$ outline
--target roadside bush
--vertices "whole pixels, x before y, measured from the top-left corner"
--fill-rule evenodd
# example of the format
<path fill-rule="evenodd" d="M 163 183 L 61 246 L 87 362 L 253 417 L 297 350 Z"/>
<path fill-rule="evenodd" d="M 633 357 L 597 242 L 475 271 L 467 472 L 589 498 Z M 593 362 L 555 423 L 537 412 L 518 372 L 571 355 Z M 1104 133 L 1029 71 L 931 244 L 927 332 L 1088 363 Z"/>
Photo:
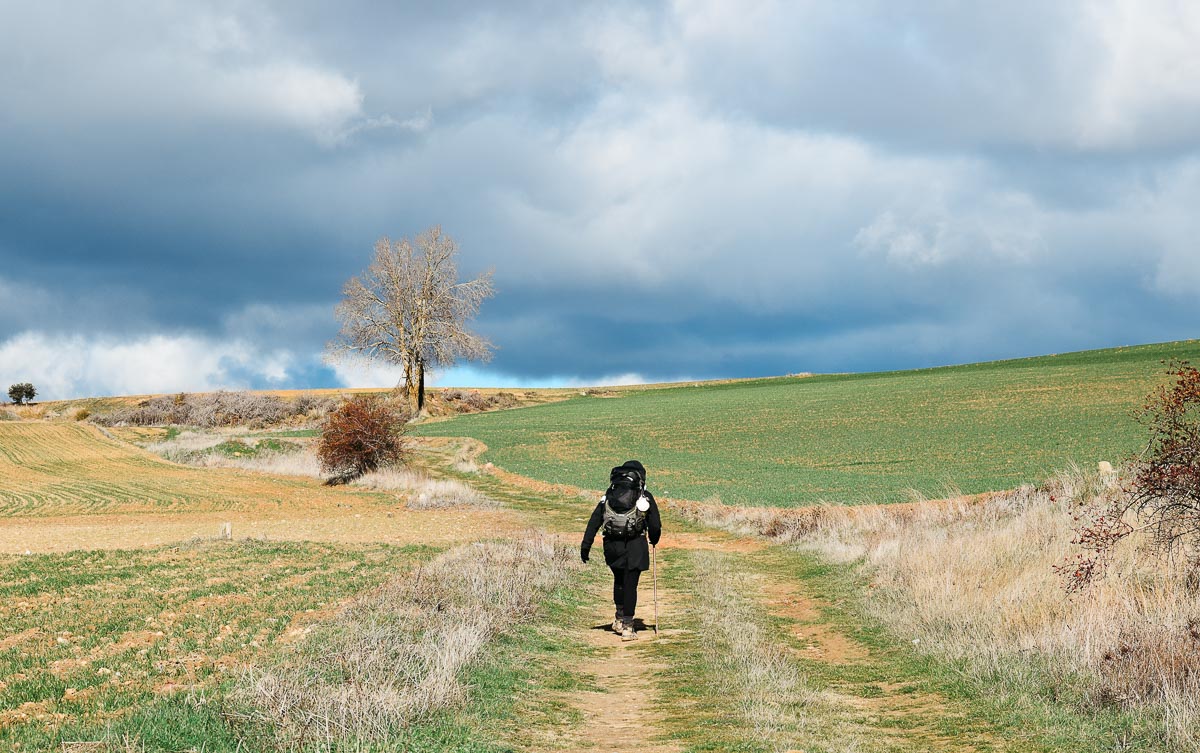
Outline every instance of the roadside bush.
<path fill-rule="evenodd" d="M 1149 440 L 1144 453 L 1131 462 L 1131 476 L 1128 484 L 1079 507 L 1074 516 L 1078 524 L 1076 537 L 1073 542 L 1083 550 L 1057 569 L 1066 577 L 1068 590 L 1077 591 L 1087 586 L 1107 571 L 1115 548 L 1122 540 L 1136 532 L 1148 532 L 1152 549 L 1162 554 L 1183 554 L 1191 562 L 1193 570 L 1200 566 L 1200 371 L 1185 361 L 1172 363 L 1167 373 L 1172 380 L 1150 393 L 1138 417 L 1149 430 Z"/>
<path fill-rule="evenodd" d="M 317 449 L 317 456 L 324 471 L 331 474 L 330 484 L 345 483 L 379 468 L 399 464 L 405 459 L 407 452 L 403 437 L 408 416 L 398 411 L 387 401 L 365 396 L 357 396 L 347 400 L 329 414 L 323 427 Z"/>

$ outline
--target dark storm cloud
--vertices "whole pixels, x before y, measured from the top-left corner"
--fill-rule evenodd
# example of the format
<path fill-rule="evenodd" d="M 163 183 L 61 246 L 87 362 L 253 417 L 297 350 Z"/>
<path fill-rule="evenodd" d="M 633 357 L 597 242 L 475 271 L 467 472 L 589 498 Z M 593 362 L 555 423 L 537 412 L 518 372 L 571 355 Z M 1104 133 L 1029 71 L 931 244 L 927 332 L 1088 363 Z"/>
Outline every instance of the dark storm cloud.
<path fill-rule="evenodd" d="M 1192 301 L 1200 276 L 1195 207 L 1200 196 L 1200 15 L 1169 3 L 1044 4 L 901 9 L 893 3 L 507 3 L 121 3 L 93 9 L 65 3 L 0 2 L 0 377 L 39 379 L 49 396 L 247 385 L 305 386 L 378 377 L 320 362 L 341 283 L 367 264 L 376 237 L 411 234 L 439 222 L 460 242 L 464 275 L 495 267 L 498 296 L 485 304 L 477 327 L 502 347 L 486 371 L 458 372 L 505 382 L 722 376 L 907 367 L 1190 336 L 1200 322 Z"/>

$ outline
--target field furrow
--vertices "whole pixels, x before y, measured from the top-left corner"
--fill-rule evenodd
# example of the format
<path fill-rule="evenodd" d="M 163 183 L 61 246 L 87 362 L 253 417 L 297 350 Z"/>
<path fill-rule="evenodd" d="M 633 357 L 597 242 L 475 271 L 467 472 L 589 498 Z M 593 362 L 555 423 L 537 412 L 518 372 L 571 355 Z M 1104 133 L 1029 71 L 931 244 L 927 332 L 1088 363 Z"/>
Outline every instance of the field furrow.
<path fill-rule="evenodd" d="M 231 469 L 196 468 L 172 464 L 137 448 L 109 439 L 90 426 L 36 422 L 7 422 L 0 426 L 0 517 L 147 511 L 210 511 L 252 507 L 275 509 L 299 505 L 333 506 L 342 503 L 394 503 L 394 497 L 345 488 L 324 487 L 318 480 L 286 478 Z"/>

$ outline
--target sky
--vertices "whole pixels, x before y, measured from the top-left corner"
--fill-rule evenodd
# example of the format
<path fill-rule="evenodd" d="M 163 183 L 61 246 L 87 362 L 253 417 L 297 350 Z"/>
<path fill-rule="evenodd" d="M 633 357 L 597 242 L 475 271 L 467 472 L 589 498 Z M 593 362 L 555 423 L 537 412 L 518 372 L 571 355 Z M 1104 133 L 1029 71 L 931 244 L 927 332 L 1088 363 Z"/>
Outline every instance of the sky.
<path fill-rule="evenodd" d="M 555 386 L 922 367 L 1200 336 L 1200 4 L 1182 1 L 927 3 L 768 1 L 409 3 L 206 0 L 92 3 L 0 0 L 0 382 L 32 381 L 44 399 L 216 389 L 392 385 L 400 371 L 324 360 L 343 283 L 368 265 L 376 239 L 410 237 L 436 224 L 456 240 L 464 278 L 493 268 L 497 295 L 482 306 L 473 328 L 498 346 L 491 363 L 460 365 L 437 375 L 434 383 L 465 386 Z"/>

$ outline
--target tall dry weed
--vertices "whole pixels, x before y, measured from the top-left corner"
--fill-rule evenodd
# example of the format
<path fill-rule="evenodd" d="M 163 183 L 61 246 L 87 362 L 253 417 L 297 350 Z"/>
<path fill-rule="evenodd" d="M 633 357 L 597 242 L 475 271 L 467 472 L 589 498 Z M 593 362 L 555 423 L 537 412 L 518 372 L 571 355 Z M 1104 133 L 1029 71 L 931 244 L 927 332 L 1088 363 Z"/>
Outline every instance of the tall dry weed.
<path fill-rule="evenodd" d="M 729 555 L 710 551 L 696 552 L 696 568 L 706 576 L 697 581 L 696 606 L 704 637 L 703 648 L 707 660 L 730 685 L 729 699 L 754 731 L 755 739 L 765 742 L 773 750 L 781 752 L 798 747 L 793 733 L 802 727 L 803 708 L 818 701 L 816 694 L 808 688 L 785 650 L 760 627 L 760 608 L 745 595 L 754 589 L 747 576 L 732 566 Z"/>
<path fill-rule="evenodd" d="M 464 482 L 448 479 L 433 479 L 420 472 L 406 469 L 388 468 L 365 474 L 351 483 L 354 485 L 381 491 L 401 491 L 409 494 L 405 505 L 411 509 L 438 509 L 452 507 L 469 507 L 490 508 L 500 506 L 497 501 L 477 491 Z"/>
<path fill-rule="evenodd" d="M 1160 722 L 1159 733 L 1166 744 L 1189 750 L 1200 746 L 1200 608 L 1186 568 L 1126 540 L 1114 549 L 1107 576 L 1079 594 L 1069 594 L 1055 568 L 1072 553 L 1078 505 L 1119 491 L 1116 478 L 1070 469 L 1042 487 L 1027 486 L 981 499 L 853 509 L 738 510 L 693 506 L 684 509 L 691 517 L 723 528 L 765 535 L 838 562 L 862 562 L 870 579 L 866 607 L 894 633 L 915 641 L 920 650 L 960 662 L 980 688 L 1038 691 L 1048 685 L 1088 706 L 1112 704 L 1143 709 Z"/>
<path fill-rule="evenodd" d="M 276 666 L 250 672 L 233 698 L 244 709 L 240 718 L 269 725 L 287 746 L 300 749 L 311 743 L 335 745 L 339 750 L 366 739 L 383 744 L 405 725 L 427 714 L 460 703 L 467 693 L 460 679 L 465 668 L 499 631 L 533 617 L 540 596 L 563 581 L 573 562 L 566 549 L 556 549 L 548 537 L 532 536 L 518 541 L 475 543 L 451 550 L 413 572 L 400 575 L 375 592 L 361 598 L 307 635 L 295 652 Z"/>

